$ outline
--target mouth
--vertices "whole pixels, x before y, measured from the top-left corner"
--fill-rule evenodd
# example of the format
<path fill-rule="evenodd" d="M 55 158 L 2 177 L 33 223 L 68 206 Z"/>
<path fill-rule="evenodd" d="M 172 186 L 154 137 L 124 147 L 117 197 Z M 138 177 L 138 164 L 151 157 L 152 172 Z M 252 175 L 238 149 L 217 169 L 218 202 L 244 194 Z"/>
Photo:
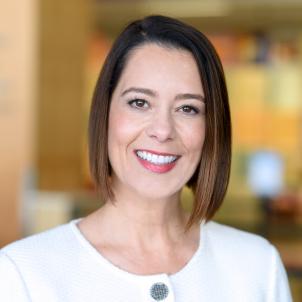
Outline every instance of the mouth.
<path fill-rule="evenodd" d="M 164 173 L 169 171 L 173 169 L 175 165 L 177 160 L 182 156 L 173 154 L 166 153 L 162 153 L 154 151 L 146 150 L 135 150 L 134 154 L 135 153 L 140 163 L 147 169 L 157 173 Z"/>

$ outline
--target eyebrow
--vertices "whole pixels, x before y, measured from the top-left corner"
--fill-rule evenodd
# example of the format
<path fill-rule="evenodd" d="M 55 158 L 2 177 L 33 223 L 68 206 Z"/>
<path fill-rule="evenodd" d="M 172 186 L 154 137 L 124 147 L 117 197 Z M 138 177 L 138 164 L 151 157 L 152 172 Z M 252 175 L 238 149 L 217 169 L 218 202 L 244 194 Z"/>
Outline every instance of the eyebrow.
<path fill-rule="evenodd" d="M 152 97 L 154 97 L 158 95 L 156 92 L 150 89 L 137 87 L 131 87 L 127 89 L 120 95 L 123 96 L 129 92 L 133 92 L 142 93 Z M 205 98 L 201 94 L 183 93 L 182 94 L 178 94 L 175 98 L 175 100 L 179 100 L 194 99 L 204 102 L 205 102 Z"/>
<path fill-rule="evenodd" d="M 122 97 L 123 96 L 128 93 L 131 92 L 133 92 L 142 93 L 153 97 L 158 95 L 157 94 L 155 91 L 154 91 L 150 89 L 144 88 L 135 87 L 131 87 L 127 89 L 122 93 Z"/>
<path fill-rule="evenodd" d="M 199 100 L 200 101 L 205 102 L 205 100 L 204 96 L 203 96 L 199 94 L 183 93 L 185 94 L 179 94 L 174 98 L 177 100 L 195 99 Z"/>

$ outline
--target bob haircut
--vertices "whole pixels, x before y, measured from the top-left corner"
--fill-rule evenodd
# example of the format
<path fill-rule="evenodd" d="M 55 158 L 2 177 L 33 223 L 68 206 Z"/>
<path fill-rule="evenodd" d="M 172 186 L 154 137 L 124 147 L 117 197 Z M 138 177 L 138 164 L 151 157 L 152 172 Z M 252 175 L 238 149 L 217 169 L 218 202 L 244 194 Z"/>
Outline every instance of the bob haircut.
<path fill-rule="evenodd" d="M 206 112 L 206 125 L 205 138 L 200 163 L 187 184 L 192 190 L 194 194 L 194 202 L 190 218 L 187 225 L 187 230 L 195 223 L 203 220 L 208 221 L 215 213 L 222 203 L 228 186 L 231 160 L 231 122 L 227 91 L 223 69 L 219 58 L 213 46 L 205 36 L 196 29 L 173 18 L 162 16 L 148 16 L 143 19 L 132 22 L 120 34 L 113 45 L 105 61 L 97 82 L 93 96 L 89 120 L 89 157 L 91 173 L 97 189 L 103 200 L 114 200 L 114 195 L 110 183 L 111 167 L 108 157 L 108 119 L 111 99 L 113 92 L 116 87 L 130 54 L 138 47 L 148 43 L 154 43 L 163 47 L 189 51 L 195 59 L 200 75 L 205 94 Z"/>

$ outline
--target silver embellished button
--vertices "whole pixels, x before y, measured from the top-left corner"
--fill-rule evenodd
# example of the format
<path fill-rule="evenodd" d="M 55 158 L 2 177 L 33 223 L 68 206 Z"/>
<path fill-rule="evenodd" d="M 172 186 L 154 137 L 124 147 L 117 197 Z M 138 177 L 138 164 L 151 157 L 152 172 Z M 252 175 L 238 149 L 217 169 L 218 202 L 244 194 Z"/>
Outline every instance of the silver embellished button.
<path fill-rule="evenodd" d="M 162 283 L 154 283 L 150 289 L 150 294 L 154 300 L 159 301 L 163 300 L 164 299 L 168 296 L 169 290 L 166 284 Z"/>

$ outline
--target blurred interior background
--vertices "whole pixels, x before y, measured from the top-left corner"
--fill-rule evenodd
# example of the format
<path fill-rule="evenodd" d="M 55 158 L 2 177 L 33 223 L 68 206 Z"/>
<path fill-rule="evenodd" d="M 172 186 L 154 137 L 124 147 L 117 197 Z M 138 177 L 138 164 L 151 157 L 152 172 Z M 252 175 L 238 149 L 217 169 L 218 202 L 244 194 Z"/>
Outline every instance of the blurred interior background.
<path fill-rule="evenodd" d="M 206 34 L 216 47 L 224 65 L 229 92 L 233 124 L 233 156 L 231 180 L 226 200 L 214 219 L 221 222 L 262 235 L 278 247 L 287 269 L 295 301 L 302 301 L 302 32 L 302 1 L 294 0 L 199 0 L 194 1 L 166 0 L 155 1 L 137 0 L 111 1 L 91 0 L 44 0 L 10 1 L 0 0 L 0 195 L 0 247 L 19 238 L 38 232 L 87 214 L 100 206 L 101 202 L 95 196 L 89 173 L 87 157 L 87 123 L 92 91 L 103 61 L 114 39 L 125 24 L 134 19 L 150 14 L 163 14 L 178 18 L 196 27 Z M 190 208 L 191 195 L 187 189 L 183 191 L 184 207 Z"/>

